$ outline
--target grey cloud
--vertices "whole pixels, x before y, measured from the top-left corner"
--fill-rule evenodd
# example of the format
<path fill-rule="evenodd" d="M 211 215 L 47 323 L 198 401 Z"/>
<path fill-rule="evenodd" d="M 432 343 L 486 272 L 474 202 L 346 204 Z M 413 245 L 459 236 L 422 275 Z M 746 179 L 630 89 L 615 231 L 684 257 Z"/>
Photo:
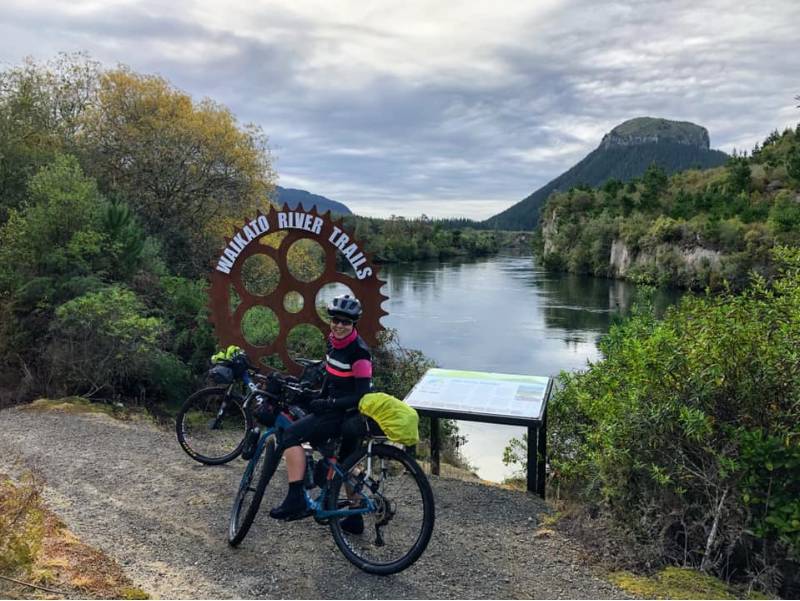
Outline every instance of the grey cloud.
<path fill-rule="evenodd" d="M 510 206 L 569 167 L 598 144 L 600 136 L 621 121 L 643 114 L 692 121 L 708 128 L 715 147 L 754 143 L 784 124 L 779 115 L 800 91 L 794 78 L 799 68 L 793 27 L 800 21 L 800 9 L 795 2 L 776 2 L 759 23 L 769 25 L 769 31 L 755 31 L 747 17 L 764 13 L 756 4 L 737 6 L 715 2 L 569 3 L 523 26 L 529 37 L 510 36 L 503 44 L 481 48 L 482 58 L 497 66 L 497 78 L 470 66 L 473 55 L 465 56 L 463 67 L 423 72 L 408 78 L 377 68 L 359 73 L 358 85 L 340 81 L 311 60 L 344 43 L 383 41 L 387 32 L 355 25 L 344 26 L 307 21 L 271 4 L 253 17 L 253 24 L 265 33 L 259 38 L 189 22 L 154 6 L 106 8 L 98 13 L 76 17 L 30 8 L 11 11 L 1 19 L 5 42 L 0 40 L 0 57 L 12 63 L 36 48 L 68 49 L 84 48 L 106 64 L 125 63 L 142 72 L 158 72 L 197 97 L 208 96 L 229 106 L 242 120 L 258 122 L 269 136 L 284 183 L 307 181 L 315 192 L 362 205 L 399 207 L 409 198 L 417 209 L 427 200 L 451 200 L 454 214 L 459 214 L 458 200 L 495 202 L 504 197 Z M 185 57 L 165 56 L 157 50 L 163 42 L 189 46 L 197 41 L 233 50 L 231 54 Z M 565 150 L 536 153 L 537 148 Z"/>

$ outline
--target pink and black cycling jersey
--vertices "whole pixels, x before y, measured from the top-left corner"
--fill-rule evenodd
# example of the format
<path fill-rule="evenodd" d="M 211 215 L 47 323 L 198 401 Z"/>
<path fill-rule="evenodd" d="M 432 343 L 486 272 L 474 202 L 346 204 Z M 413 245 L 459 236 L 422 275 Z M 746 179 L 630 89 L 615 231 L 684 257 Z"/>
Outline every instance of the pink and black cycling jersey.
<path fill-rule="evenodd" d="M 344 409 L 355 408 L 363 395 L 371 391 L 372 366 L 370 349 L 354 328 L 350 335 L 341 340 L 329 335 L 327 343 L 326 364 L 327 377 L 323 395 L 336 399 L 337 408 Z"/>
<path fill-rule="evenodd" d="M 366 423 L 364 417 L 353 411 L 363 395 L 371 391 L 372 363 L 370 349 L 354 330 L 350 335 L 340 341 L 331 335 L 328 339 L 326 359 L 326 382 L 320 396 L 334 398 L 333 410 L 329 413 L 319 414 L 310 414 L 295 422 L 285 430 L 282 442 L 287 448 L 307 441 L 318 444 L 331 437 L 341 433 L 343 438 L 339 456 L 346 457 L 356 449 L 358 439 L 366 433 Z"/>

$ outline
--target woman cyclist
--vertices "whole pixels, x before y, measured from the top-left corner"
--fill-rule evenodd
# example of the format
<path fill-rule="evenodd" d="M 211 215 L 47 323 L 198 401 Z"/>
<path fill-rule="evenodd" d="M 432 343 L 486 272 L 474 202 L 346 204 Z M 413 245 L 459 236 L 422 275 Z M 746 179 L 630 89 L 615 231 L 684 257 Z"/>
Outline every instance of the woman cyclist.
<path fill-rule="evenodd" d="M 357 412 L 358 404 L 362 396 L 371 390 L 372 365 L 370 349 L 359 335 L 355 327 L 362 313 L 361 304 L 357 298 L 346 295 L 334 298 L 326 307 L 331 320 L 331 331 L 327 341 L 326 368 L 326 381 L 320 397 L 310 402 L 311 414 L 300 419 L 285 430 L 281 443 L 286 461 L 289 485 L 287 496 L 281 504 L 271 510 L 270 517 L 291 522 L 309 515 L 304 495 L 303 482 L 305 471 L 305 453 L 301 445 L 302 441 L 318 444 L 341 433 L 343 438 L 339 457 L 344 458 L 354 451 L 360 437 L 367 433 L 366 418 Z M 345 531 L 356 534 L 363 532 L 363 518 L 358 514 L 342 520 L 341 526 Z"/>

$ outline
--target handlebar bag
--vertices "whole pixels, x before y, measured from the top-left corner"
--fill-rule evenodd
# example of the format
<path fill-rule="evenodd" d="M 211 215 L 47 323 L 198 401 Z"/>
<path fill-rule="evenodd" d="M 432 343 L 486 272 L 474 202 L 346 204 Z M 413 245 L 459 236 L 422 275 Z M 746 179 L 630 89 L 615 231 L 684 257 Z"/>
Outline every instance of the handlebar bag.
<path fill-rule="evenodd" d="M 234 373 L 232 369 L 223 364 L 218 364 L 209 369 L 208 376 L 215 384 L 230 384 L 234 378 Z"/>
<path fill-rule="evenodd" d="M 416 445 L 419 441 L 419 418 L 416 411 L 403 401 L 385 393 L 368 393 L 361 398 L 358 408 L 361 413 L 373 419 L 380 427 L 390 440 L 409 446 Z"/>

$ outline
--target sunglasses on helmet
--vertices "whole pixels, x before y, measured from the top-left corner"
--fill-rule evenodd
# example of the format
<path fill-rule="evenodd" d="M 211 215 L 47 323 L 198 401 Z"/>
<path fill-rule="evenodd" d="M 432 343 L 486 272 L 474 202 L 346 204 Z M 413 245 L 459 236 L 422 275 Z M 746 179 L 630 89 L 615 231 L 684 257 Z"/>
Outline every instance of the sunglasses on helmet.
<path fill-rule="evenodd" d="M 333 316 L 335 317 L 331 317 L 331 323 L 333 324 L 340 325 L 349 326 L 354 324 L 354 321 L 337 317 Z"/>

